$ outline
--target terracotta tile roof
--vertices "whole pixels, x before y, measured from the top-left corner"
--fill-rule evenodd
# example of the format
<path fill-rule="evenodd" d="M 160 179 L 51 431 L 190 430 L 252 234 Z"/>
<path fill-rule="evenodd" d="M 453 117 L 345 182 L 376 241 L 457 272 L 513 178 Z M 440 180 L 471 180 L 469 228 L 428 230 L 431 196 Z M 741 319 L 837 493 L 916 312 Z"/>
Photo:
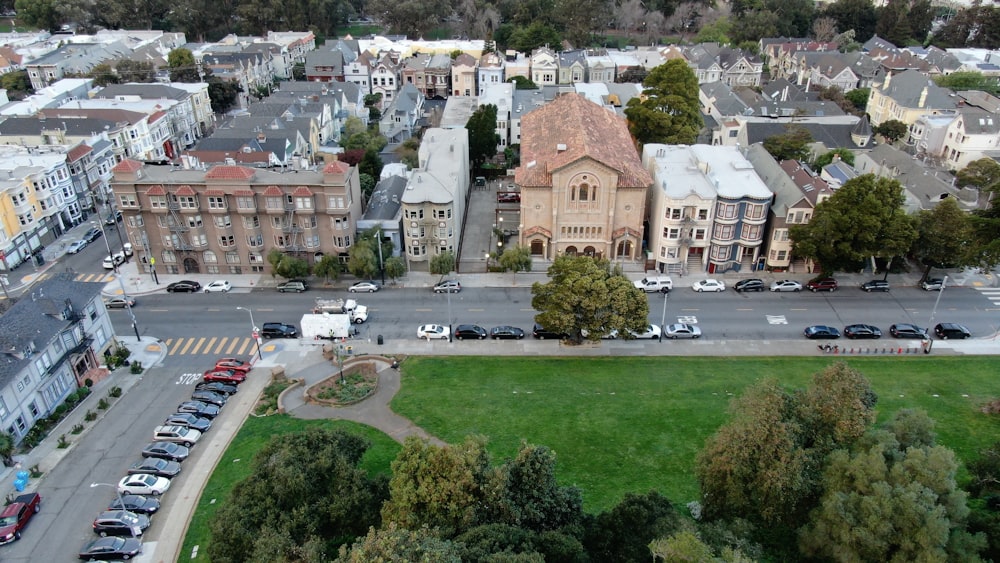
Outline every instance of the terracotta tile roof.
<path fill-rule="evenodd" d="M 526 229 L 524 235 L 525 237 L 529 237 L 535 234 L 541 234 L 550 239 L 552 235 L 550 231 L 540 226 L 533 226 Z"/>
<path fill-rule="evenodd" d="M 278 186 L 274 185 L 269 185 L 263 192 L 263 196 L 281 196 L 285 194 Z"/>
<path fill-rule="evenodd" d="M 215 189 L 207 189 L 203 191 L 204 195 L 209 196 L 224 196 L 225 192 L 223 190 Z"/>
<path fill-rule="evenodd" d="M 80 144 L 72 148 L 67 154 L 67 161 L 71 162 L 75 162 L 89 153 L 93 150 L 91 147 L 81 142 Z"/>
<path fill-rule="evenodd" d="M 252 168 L 228 165 L 213 166 L 206 174 L 205 179 L 212 179 L 245 180 L 251 180 L 256 174 Z"/>
<path fill-rule="evenodd" d="M 521 166 L 515 170 L 515 183 L 524 186 L 551 186 L 551 172 L 584 158 L 590 158 L 618 172 L 618 187 L 650 187 L 652 178 L 642 165 L 625 121 L 614 113 L 577 94 L 565 94 L 522 117 Z"/>
<path fill-rule="evenodd" d="M 135 172 L 143 168 L 143 164 L 138 161 L 130 159 L 125 159 L 114 167 L 112 170 L 114 172 Z"/>
<path fill-rule="evenodd" d="M 323 174 L 341 174 L 345 173 L 350 170 L 350 166 L 346 163 L 339 161 L 333 161 L 325 166 L 323 170 Z"/>
<path fill-rule="evenodd" d="M 146 191 L 146 195 L 153 196 L 161 196 L 166 195 L 166 191 L 162 185 L 153 185 Z"/>
<path fill-rule="evenodd" d="M 254 196 L 255 194 L 253 190 L 235 190 L 233 195 L 246 197 L 247 196 Z"/>
<path fill-rule="evenodd" d="M 174 195 L 183 196 L 191 196 L 196 195 L 195 190 L 189 185 L 182 185 L 174 191 Z"/>
<path fill-rule="evenodd" d="M 164 111 L 160 110 L 161 111 L 154 112 L 148 119 L 149 123 L 153 123 L 159 119 L 160 119 L 166 116 L 168 114 Z"/>
<path fill-rule="evenodd" d="M 293 191 L 292 195 L 299 197 L 305 197 L 312 196 L 313 192 L 308 188 L 304 186 L 299 186 Z"/>

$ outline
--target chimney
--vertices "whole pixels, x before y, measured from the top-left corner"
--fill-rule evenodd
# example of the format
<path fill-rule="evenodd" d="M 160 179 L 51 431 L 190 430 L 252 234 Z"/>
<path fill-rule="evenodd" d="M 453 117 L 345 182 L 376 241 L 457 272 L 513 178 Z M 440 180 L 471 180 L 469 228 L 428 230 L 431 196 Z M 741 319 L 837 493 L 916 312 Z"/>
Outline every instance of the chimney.
<path fill-rule="evenodd" d="M 883 89 L 888 89 L 888 88 L 890 84 L 891 76 L 891 72 L 887 71 L 883 85 Z"/>
<path fill-rule="evenodd" d="M 925 86 L 922 91 L 918 102 L 918 107 L 922 109 L 925 105 L 928 93 L 928 88 L 929 87 Z"/>

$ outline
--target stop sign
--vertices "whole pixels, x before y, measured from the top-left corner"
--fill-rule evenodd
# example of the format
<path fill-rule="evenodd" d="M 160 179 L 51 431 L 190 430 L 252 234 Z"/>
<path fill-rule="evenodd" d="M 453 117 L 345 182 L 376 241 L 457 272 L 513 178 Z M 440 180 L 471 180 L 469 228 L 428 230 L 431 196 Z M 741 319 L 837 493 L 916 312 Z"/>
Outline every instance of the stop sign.
<path fill-rule="evenodd" d="M 259 337 L 259 332 L 257 331 L 253 331 L 252 334 L 252 338 L 254 339 L 258 339 Z"/>

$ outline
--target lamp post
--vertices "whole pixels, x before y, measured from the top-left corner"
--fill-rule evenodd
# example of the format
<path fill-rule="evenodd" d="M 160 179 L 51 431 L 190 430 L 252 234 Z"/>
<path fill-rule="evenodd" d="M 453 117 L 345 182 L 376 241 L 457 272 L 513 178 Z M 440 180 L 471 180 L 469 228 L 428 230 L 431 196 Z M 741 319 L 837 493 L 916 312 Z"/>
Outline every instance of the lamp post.
<path fill-rule="evenodd" d="M 131 323 L 134 330 L 137 342 L 141 342 L 141 337 L 137 325 L 137 321 L 131 306 L 129 298 L 126 291 L 123 278 L 120 274 L 114 255 L 111 250 L 110 243 L 102 221 L 91 222 L 97 225 L 101 232 L 105 242 L 108 254 L 112 261 L 113 271 L 117 274 L 117 278 L 124 300 L 125 307 L 130 317 Z M 121 255 L 124 257 L 124 248 Z M 100 219 L 100 213 L 96 214 Z"/>
<path fill-rule="evenodd" d="M 377 239 L 377 243 L 379 258 L 379 266 L 381 274 L 381 282 L 384 287 L 385 285 L 385 272 L 383 259 L 382 242 L 382 231 L 380 225 L 378 232 Z"/>
<path fill-rule="evenodd" d="M 262 359 L 262 355 L 260 343 L 260 339 L 259 330 L 257 326 L 254 321 L 252 311 L 250 308 L 246 308 L 239 306 L 235 308 L 238 310 L 243 310 L 249 312 L 252 328 L 252 334 L 256 341 L 257 347 L 257 351 L 259 359 Z"/>
<path fill-rule="evenodd" d="M 665 290 L 667 291 L 662 291 L 664 295 L 662 311 L 661 318 L 661 330 L 659 340 L 661 343 L 663 338 L 663 333 L 666 327 L 665 325 L 665 321 L 667 305 L 667 301 L 669 297 L 669 290 Z"/>
<path fill-rule="evenodd" d="M 486 266 L 485 270 L 488 274 L 489 270 L 489 263 L 490 253 L 488 252 L 484 254 L 484 259 Z"/>
<path fill-rule="evenodd" d="M 448 336 L 449 342 L 453 342 L 452 329 L 452 320 L 451 297 L 451 288 L 447 286 L 446 290 L 448 309 L 448 325 L 449 331 Z"/>
<path fill-rule="evenodd" d="M 932 340 L 930 337 L 930 332 L 933 327 L 933 323 L 940 300 L 945 289 L 948 277 L 944 276 L 942 279 L 941 287 L 939 291 L 929 319 L 927 331 L 927 347 L 924 353 L 929 353 L 931 349 L 932 343 L 931 345 Z"/>
<path fill-rule="evenodd" d="M 112 484 L 106 483 L 95 482 L 88 485 L 92 488 L 100 486 L 110 487 L 114 489 L 116 493 L 118 500 L 119 505 L 121 510 L 127 511 L 120 491 L 117 486 Z M 133 538 L 136 538 L 136 530 L 134 526 L 130 526 L 130 531 Z"/>
<path fill-rule="evenodd" d="M 5 298 L 5 299 L 10 300 L 10 296 L 7 290 L 8 279 L 6 275 L 0 275 L 0 288 L 2 288 Z"/>

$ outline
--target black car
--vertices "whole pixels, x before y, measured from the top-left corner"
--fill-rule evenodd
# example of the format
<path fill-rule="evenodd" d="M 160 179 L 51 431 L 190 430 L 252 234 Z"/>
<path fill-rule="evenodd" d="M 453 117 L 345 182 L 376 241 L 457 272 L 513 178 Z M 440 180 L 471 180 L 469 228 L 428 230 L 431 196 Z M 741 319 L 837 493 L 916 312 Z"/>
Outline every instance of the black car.
<path fill-rule="evenodd" d="M 171 425 L 187 427 L 197 430 L 203 433 L 207 431 L 211 426 L 212 422 L 209 418 L 205 418 L 189 413 L 177 412 L 169 416 L 164 422 L 165 425 Z"/>
<path fill-rule="evenodd" d="M 220 408 L 215 405 L 209 404 L 199 401 L 187 401 L 180 404 L 176 409 L 178 413 L 188 413 L 203 418 L 214 419 L 220 412 Z"/>
<path fill-rule="evenodd" d="M 877 291 L 887 292 L 890 291 L 890 285 L 888 281 L 882 280 L 872 280 L 861 284 L 860 288 L 864 291 L 868 292 Z"/>
<path fill-rule="evenodd" d="M 761 292 L 766 289 L 764 281 L 760 279 L 753 278 L 739 281 L 734 285 L 734 290 L 738 292 L 747 292 L 752 291 Z"/>
<path fill-rule="evenodd" d="M 238 389 L 236 386 L 218 382 L 200 382 L 195 387 L 195 391 L 207 391 L 227 396 L 235 394 Z"/>
<path fill-rule="evenodd" d="M 845 327 L 844 330 L 844 335 L 850 339 L 881 339 L 882 333 L 879 328 L 872 325 L 862 324 L 853 324 Z"/>
<path fill-rule="evenodd" d="M 890 325 L 889 331 L 892 336 L 896 338 L 917 338 L 922 339 L 927 338 L 927 330 L 912 324 L 902 323 Z"/>
<path fill-rule="evenodd" d="M 176 292 L 199 292 L 202 288 L 201 284 L 195 281 L 185 280 L 171 283 L 166 287 L 166 291 L 171 293 Z"/>
<path fill-rule="evenodd" d="M 215 405 L 220 407 L 225 405 L 227 401 L 227 397 L 221 394 L 209 391 L 201 391 L 197 390 L 192 393 L 191 399 L 193 400 Z"/>
<path fill-rule="evenodd" d="M 274 322 L 264 323 L 260 334 L 264 338 L 298 338 L 298 330 L 294 325 Z"/>
<path fill-rule="evenodd" d="M 160 507 L 160 501 L 157 499 L 140 495 L 126 495 L 116 496 L 108 507 L 108 510 L 119 510 L 123 509 L 133 513 L 150 515 L 158 511 Z"/>
<path fill-rule="evenodd" d="M 108 216 L 104 221 L 105 225 L 113 225 L 117 222 L 122 221 L 122 213 L 119 211 L 117 211 L 113 214 Z"/>
<path fill-rule="evenodd" d="M 942 339 L 965 339 L 970 337 L 971 333 L 965 326 L 954 323 L 940 323 L 935 326 L 934 331 L 935 335 Z"/>
<path fill-rule="evenodd" d="M 568 335 L 545 329 L 542 325 L 535 323 L 533 327 L 533 337 L 540 340 L 551 339 L 561 340 L 567 338 Z"/>
<path fill-rule="evenodd" d="M 142 535 L 143 531 L 148 528 L 150 524 L 150 518 L 146 515 L 133 513 L 122 510 L 110 510 L 101 513 L 93 522 L 92 526 L 95 533 L 102 537 L 111 536 L 135 536 Z"/>
<path fill-rule="evenodd" d="M 837 328 L 825 325 L 812 325 L 803 330 L 806 338 L 813 339 L 837 339 L 840 337 L 840 333 Z"/>
<path fill-rule="evenodd" d="M 492 339 L 522 339 L 524 336 L 524 332 L 521 328 L 505 325 L 493 327 L 490 333 Z"/>
<path fill-rule="evenodd" d="M 145 446 L 140 454 L 146 457 L 152 457 L 180 462 L 185 460 L 188 456 L 190 452 L 189 448 L 170 442 L 153 442 Z"/>
<path fill-rule="evenodd" d="M 168 478 L 172 478 L 179 474 L 181 470 L 181 465 L 175 461 L 171 461 L 159 458 L 145 458 L 130 466 L 126 473 L 133 474 L 141 473 L 144 474 L 151 474 Z"/>
<path fill-rule="evenodd" d="M 83 560 L 95 561 L 100 560 L 126 560 L 135 556 L 141 552 L 141 542 L 136 538 L 104 537 L 90 542 L 83 547 L 79 554 L 79 558 Z"/>
<path fill-rule="evenodd" d="M 101 237 L 104 233 L 99 229 L 95 227 L 85 232 L 81 238 L 88 241 L 88 242 L 92 242 Z"/>
<path fill-rule="evenodd" d="M 487 333 L 485 329 L 477 325 L 471 324 L 462 324 L 457 326 L 454 332 L 454 338 L 459 340 L 470 339 L 483 339 L 487 338 Z"/>

